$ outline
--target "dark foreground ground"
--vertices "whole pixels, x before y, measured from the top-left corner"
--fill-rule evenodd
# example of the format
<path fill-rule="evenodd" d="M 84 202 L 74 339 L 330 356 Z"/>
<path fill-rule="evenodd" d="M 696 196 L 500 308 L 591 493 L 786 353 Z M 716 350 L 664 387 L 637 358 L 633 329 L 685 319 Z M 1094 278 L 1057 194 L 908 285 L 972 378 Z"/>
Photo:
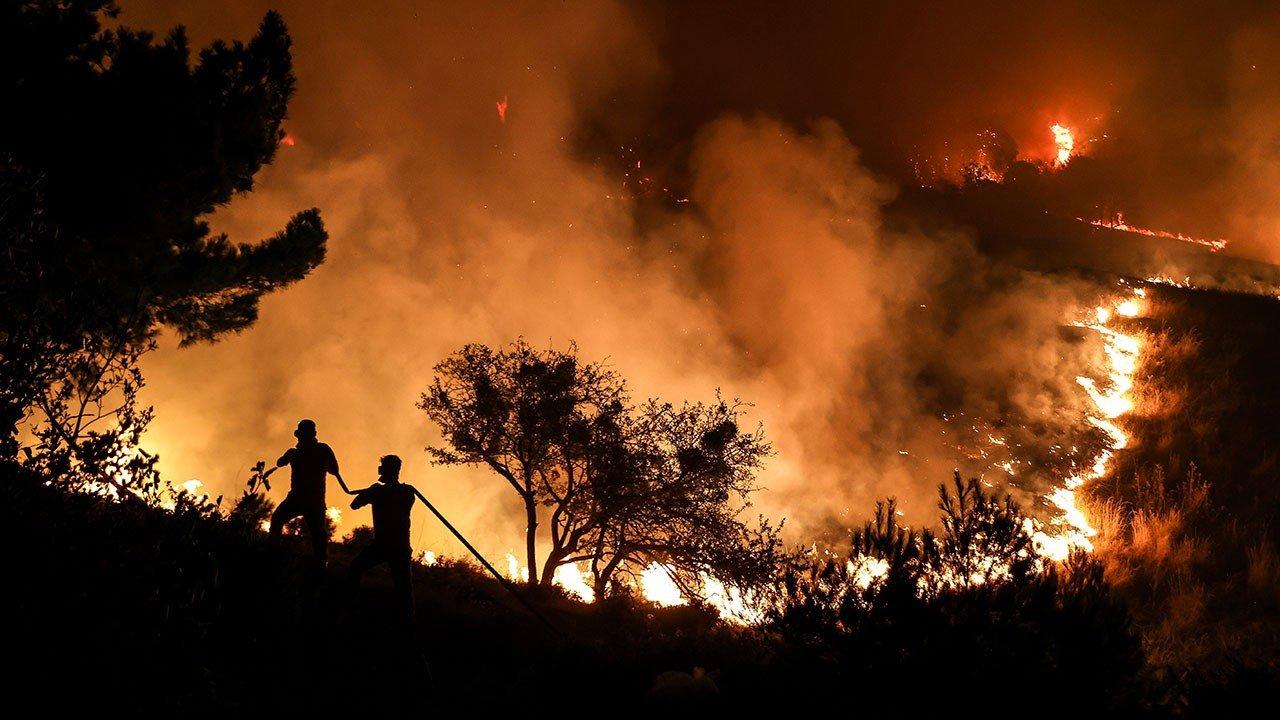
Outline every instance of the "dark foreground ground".
<path fill-rule="evenodd" d="M 662 672 L 715 668 L 723 687 L 750 681 L 747 675 L 767 662 L 757 636 L 716 622 L 712 612 L 691 608 L 656 608 L 642 602 L 623 601 L 591 607 L 552 594 L 533 600 L 556 629 L 549 630 L 471 564 L 414 565 L 417 622 L 411 627 L 394 619 L 389 575 L 378 569 L 365 578 L 365 588 L 353 601 L 344 584 L 346 565 L 357 548 L 334 543 L 328 572 L 318 576 L 310 567 L 304 538 L 287 538 L 284 547 L 272 548 L 260 531 L 190 513 L 167 514 L 144 506 L 105 503 L 8 477 L 0 491 L 0 542 L 10 550 L 3 604 L 7 655 L 17 661 L 4 682 L 27 697 L 39 697 L 48 710 L 116 707 L 187 712 L 302 710 L 425 710 L 443 703 L 468 705 L 476 711 L 517 706 L 576 712 L 596 701 L 633 705 L 654 702 L 653 684 Z M 691 678 L 677 676 L 673 684 L 690 684 Z"/>
<path fill-rule="evenodd" d="M 354 601 L 344 589 L 343 572 L 356 547 L 335 543 L 328 573 L 309 571 L 305 542 L 295 537 L 273 548 L 258 529 L 190 510 L 168 513 L 138 504 L 105 503 L 8 472 L 0 484 L 0 541 L 9 551 L 2 605 L 9 663 L 3 683 L 10 703 L 35 703 L 42 714 L 78 711 L 199 714 L 285 712 L 403 714 L 448 710 L 482 713 L 505 709 L 543 714 L 629 715 L 653 709 L 709 706 L 738 711 L 784 708 L 815 713 L 845 700 L 851 713 L 918 709 L 984 712 L 987 717 L 1064 717 L 1096 707 L 1095 716 L 1206 716 L 1275 699 L 1276 677 L 1255 665 L 1210 678 L 1144 665 L 1125 629 L 1127 622 L 1095 601 L 1060 603 L 1044 596 L 1043 584 L 952 598 L 944 615 L 920 606 L 828 646 L 800 650 L 775 632 L 732 627 L 697 607 L 659 608 L 632 599 L 587 606 L 552 594 L 530 599 L 556 628 L 550 631 L 472 565 L 450 562 L 414 568 L 417 620 L 411 627 L 389 615 L 394 603 L 387 574 L 375 571 Z M 912 618 L 911 627 L 894 627 L 894 618 Z"/>

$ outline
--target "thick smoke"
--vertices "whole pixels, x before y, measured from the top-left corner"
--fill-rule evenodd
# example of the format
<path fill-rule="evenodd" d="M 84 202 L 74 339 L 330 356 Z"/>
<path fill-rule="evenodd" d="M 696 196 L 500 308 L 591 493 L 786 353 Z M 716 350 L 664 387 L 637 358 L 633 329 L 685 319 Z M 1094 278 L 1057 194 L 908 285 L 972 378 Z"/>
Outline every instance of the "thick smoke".
<path fill-rule="evenodd" d="M 774 517 L 786 516 L 795 541 L 862 520 L 874 498 L 896 494 L 914 518 L 927 518 L 932 489 L 957 466 L 1001 484 L 1008 476 L 974 453 L 989 434 L 1014 447 L 1071 446 L 1086 408 L 1073 379 L 1097 351 L 1061 329 L 1073 309 L 1092 303 L 1099 289 L 1091 283 L 1008 268 L 982 257 L 962 230 L 922 231 L 884 218 L 897 182 L 884 164 L 859 154 L 860 145 L 887 157 L 886 145 L 845 135 L 874 131 L 840 117 L 858 108 L 811 101 L 812 122 L 768 101 L 707 102 L 706 113 L 679 109 L 636 146 L 659 148 L 681 200 L 644 213 L 623 183 L 616 154 L 683 91 L 667 43 L 689 29 L 664 27 L 652 14 L 609 3 L 496 7 L 395 5 L 366 10 L 347 3 L 277 3 L 293 33 L 300 91 L 287 126 L 294 142 L 260 178 L 259 188 L 218 215 L 215 225 L 237 237 L 256 237 L 300 207 L 320 206 L 331 234 L 329 261 L 311 278 L 266 302 L 255 328 L 217 344 L 178 351 L 169 341 L 145 365 L 158 417 L 148 438 L 170 480 L 200 479 L 219 494 L 236 495 L 252 461 L 282 452 L 298 417 L 314 417 L 354 485 L 372 480 L 378 456 L 392 451 L 406 458 L 405 475 L 492 553 L 517 545 L 520 519 L 507 489 L 482 471 L 430 467 L 422 448 L 439 440 L 414 405 L 436 362 L 467 341 L 502 344 L 522 335 L 536 346 L 578 344 L 585 357 L 608 359 L 640 397 L 708 399 L 716 389 L 754 403 L 753 414 L 776 444 L 758 507 Z M 196 40 L 248 36 L 266 4 L 214 2 L 198 7 L 126 2 L 124 23 L 159 28 L 188 22 Z M 415 517 L 416 546 L 459 553 L 434 523 Z M 1013 482 L 1033 495 L 1044 480 L 1027 480 L 1021 465 Z M 1034 457 L 1043 472 L 1047 453 L 1029 448 L 1020 457 Z M 505 122 L 494 104 L 509 99 Z M 886 82 L 863 75 L 847 84 Z"/>

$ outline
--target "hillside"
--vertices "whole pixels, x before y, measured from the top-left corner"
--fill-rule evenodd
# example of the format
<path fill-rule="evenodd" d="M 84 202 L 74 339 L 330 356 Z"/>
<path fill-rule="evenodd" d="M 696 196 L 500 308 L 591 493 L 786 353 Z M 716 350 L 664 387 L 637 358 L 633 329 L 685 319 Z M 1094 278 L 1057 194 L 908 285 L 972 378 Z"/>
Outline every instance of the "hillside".
<path fill-rule="evenodd" d="M 1280 503 L 1280 390 L 1280 344 L 1274 332 L 1280 321 L 1280 300 L 1268 296 L 1150 284 L 1145 317 L 1122 321 L 1143 344 L 1132 414 L 1122 421 L 1133 442 L 1116 456 L 1110 474 L 1089 487 L 1091 512 L 1101 532 L 1100 555 L 1108 565 L 1108 577 L 1129 599 L 1155 658 L 1177 666 L 1206 665 L 1221 670 L 1224 664 L 1245 662 L 1275 669 L 1280 650 L 1280 538 L 1276 524 Z"/>
<path fill-rule="evenodd" d="M 1093 710 L 1160 716 L 1244 706 L 1275 691 L 1274 676 L 1253 663 L 1201 677 L 1141 663 L 1123 611 L 1086 563 L 996 586 L 949 590 L 931 600 L 903 598 L 884 588 L 867 597 L 864 609 L 834 604 L 825 591 L 794 596 L 787 618 L 758 630 L 721 624 L 711 611 L 690 607 L 659 608 L 627 597 L 589 606 L 545 591 L 529 598 L 554 627 L 544 626 L 473 565 L 449 560 L 413 568 L 417 617 L 412 627 L 394 617 L 389 577 L 375 572 L 353 600 L 344 586 L 344 569 L 363 537 L 332 546 L 329 571 L 310 571 L 303 537 L 273 548 L 254 524 L 240 524 L 190 504 L 169 512 L 136 503 L 111 503 L 59 490 L 8 469 L 0 488 L 0 541 L 11 549 L 10 577 L 19 578 L 3 596 L 12 656 L 23 660 L 8 679 L 23 697 L 39 698 L 49 712 L 118 709 L 144 713 L 279 712 L 420 712 L 456 707 L 482 712 L 505 708 L 647 707 L 755 709 L 859 696 L 866 709 L 936 711 L 980 705 L 999 717 L 1042 702 L 1053 684 L 1077 688 L 1057 709 L 1063 714 Z M 845 618 L 837 635 L 821 629 L 823 616 Z"/>
<path fill-rule="evenodd" d="M 143 711 L 206 712 L 218 709 L 241 712 L 288 709 L 382 711 L 469 702 L 484 708 L 518 705 L 531 698 L 585 701 L 597 694 L 644 702 L 657 675 L 667 671 L 690 672 L 696 664 L 731 674 L 762 659 L 754 634 L 716 623 L 711 612 L 690 608 L 660 608 L 623 601 L 592 608 L 554 595 L 535 601 L 556 628 L 550 632 L 474 565 L 454 562 L 413 566 L 418 619 L 411 629 L 393 618 L 389 576 L 375 571 L 353 602 L 344 587 L 346 565 L 354 553 L 351 543 L 333 546 L 329 570 L 320 577 L 309 571 L 303 544 L 271 548 L 262 533 L 188 509 L 170 513 L 136 504 L 106 504 L 87 496 L 66 494 L 23 478 L 6 477 L 0 484 L 0 542 L 11 549 L 10 578 L 22 578 L 4 594 L 5 616 L 11 619 L 9 645 L 23 662 L 10 680 L 29 697 L 44 696 L 51 711 L 120 706 Z"/>

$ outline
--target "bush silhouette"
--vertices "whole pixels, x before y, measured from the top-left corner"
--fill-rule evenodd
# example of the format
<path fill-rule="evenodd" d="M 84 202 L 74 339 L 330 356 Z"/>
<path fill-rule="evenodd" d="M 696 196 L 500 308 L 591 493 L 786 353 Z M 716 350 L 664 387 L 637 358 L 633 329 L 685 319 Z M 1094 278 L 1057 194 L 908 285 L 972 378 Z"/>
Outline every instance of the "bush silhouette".
<path fill-rule="evenodd" d="M 843 558 L 803 559 L 787 571 L 771 626 L 784 638 L 788 665 L 804 674 L 827 679 L 826 692 L 861 698 L 876 707 L 939 714 L 962 703 L 1008 710 L 1040 708 L 1047 692 L 1062 691 L 1051 714 L 1073 710 L 1109 713 L 1136 709 L 1141 701 L 1142 654 L 1123 605 L 1112 599 L 1099 563 L 1079 553 L 1062 566 L 1037 561 L 1021 514 L 1012 500 L 990 497 L 976 480 L 962 481 L 957 474 L 952 487 L 939 486 L 941 530 L 917 532 L 897 525 L 894 501 L 879 503 L 874 519 L 853 534 L 849 555 Z"/>

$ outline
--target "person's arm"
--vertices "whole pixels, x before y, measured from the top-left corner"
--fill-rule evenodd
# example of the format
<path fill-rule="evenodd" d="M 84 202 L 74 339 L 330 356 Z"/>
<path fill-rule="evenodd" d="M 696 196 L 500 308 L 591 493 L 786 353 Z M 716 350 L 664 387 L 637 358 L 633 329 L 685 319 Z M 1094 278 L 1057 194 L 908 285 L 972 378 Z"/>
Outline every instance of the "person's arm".
<path fill-rule="evenodd" d="M 367 492 L 377 486 L 369 486 L 371 487 L 361 489 L 352 493 L 355 497 L 350 506 L 353 510 L 362 508 L 372 502 L 374 493 Z"/>
<path fill-rule="evenodd" d="M 416 497 L 421 500 L 423 504 L 429 506 L 428 502 L 424 495 L 415 487 L 411 485 L 408 485 Z"/>
<path fill-rule="evenodd" d="M 335 454 L 330 446 L 329 451 L 330 459 L 330 466 L 329 470 L 336 478 L 340 486 L 345 493 L 349 495 L 357 494 L 351 490 L 345 482 L 340 473 L 338 462 Z"/>
<path fill-rule="evenodd" d="M 294 449 L 290 448 L 283 453 L 281 457 L 277 461 L 275 468 L 283 467 L 291 461 Z"/>

